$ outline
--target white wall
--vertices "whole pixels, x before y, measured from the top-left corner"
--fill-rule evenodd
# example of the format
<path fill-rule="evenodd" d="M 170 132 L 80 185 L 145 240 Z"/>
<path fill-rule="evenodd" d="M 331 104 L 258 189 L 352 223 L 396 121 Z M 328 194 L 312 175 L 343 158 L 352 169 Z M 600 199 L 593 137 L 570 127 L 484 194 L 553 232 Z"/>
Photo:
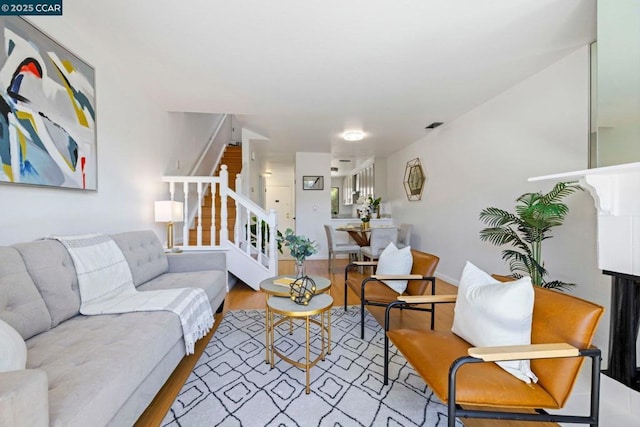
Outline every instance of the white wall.
<path fill-rule="evenodd" d="M 330 177 L 331 153 L 314 153 L 296 152 L 295 171 L 296 234 L 304 235 L 318 243 L 319 252 L 309 258 L 328 259 L 327 240 L 323 225 L 331 223 L 330 197 L 331 175 Z M 324 190 L 302 190 L 302 178 L 306 175 L 320 175 L 324 177 Z"/>
<path fill-rule="evenodd" d="M 441 259 L 437 272 L 445 280 L 456 284 L 467 259 L 491 273 L 508 273 L 508 267 L 501 259 L 501 249 L 481 241 L 478 236 L 484 225 L 477 217 L 484 207 L 493 206 L 512 211 L 517 197 L 526 192 L 547 191 L 553 187 L 554 182 L 528 183 L 527 177 L 587 168 L 589 100 L 589 52 L 586 46 L 452 122 L 446 124 L 415 143 L 390 157 L 388 161 L 388 193 L 395 223 L 407 222 L 414 224 L 412 247 L 439 255 Z M 553 232 L 554 238 L 545 241 L 544 254 L 545 264 L 553 278 L 577 283 L 574 294 L 607 306 L 609 302 L 609 280 L 597 269 L 596 250 L 596 213 L 593 200 L 584 192 L 569 197 L 570 212 L 564 225 Z M 427 175 L 426 187 L 421 201 L 408 203 L 402 184 L 406 161 L 419 157 Z M 608 319 L 603 319 L 597 339 L 597 346 L 607 350 Z"/>
<path fill-rule="evenodd" d="M 172 162 L 167 166 L 166 174 L 171 175 L 189 175 L 193 167 L 202 153 L 203 150 L 215 131 L 223 114 L 194 113 L 178 112 L 169 112 L 171 130 L 170 141 L 172 146 L 171 151 L 171 156 Z M 230 136 L 228 136 L 226 141 L 230 141 Z"/>
<path fill-rule="evenodd" d="M 34 20 L 39 27 L 96 69 L 98 192 L 86 192 L 0 184 L 0 198 L 3 202 L 0 224 L 1 229 L 0 244 L 10 244 L 39 238 L 52 233 L 117 232 L 139 229 L 153 229 L 165 241 L 165 225 L 153 223 L 153 201 L 168 199 L 168 188 L 160 182 L 160 177 L 175 167 L 173 156 L 181 142 L 174 136 L 181 133 L 186 141 L 190 140 L 191 118 L 185 115 L 170 114 L 157 107 L 156 103 L 130 83 L 129 75 L 135 70 L 129 70 L 104 48 L 105 41 L 91 39 L 91 34 L 80 35 L 75 31 L 73 18 L 45 19 Z M 198 144 L 194 140 L 191 148 Z M 203 129 L 199 124 L 195 129 Z"/>

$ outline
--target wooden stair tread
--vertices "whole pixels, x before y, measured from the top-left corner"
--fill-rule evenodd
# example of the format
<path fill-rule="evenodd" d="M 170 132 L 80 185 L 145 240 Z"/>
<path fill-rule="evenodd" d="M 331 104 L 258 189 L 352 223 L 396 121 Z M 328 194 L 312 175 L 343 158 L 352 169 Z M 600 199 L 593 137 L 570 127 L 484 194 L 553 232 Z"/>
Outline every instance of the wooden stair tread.
<path fill-rule="evenodd" d="M 196 219 L 196 225 L 199 221 L 202 228 L 202 240 L 203 244 L 208 244 L 211 240 L 211 228 L 213 225 L 214 230 L 219 230 L 221 221 L 220 217 L 221 207 L 220 195 L 216 192 L 215 199 L 211 194 L 209 187 L 203 198 L 202 213 L 200 219 Z M 221 165 L 226 165 L 229 176 L 229 187 L 235 191 L 235 186 L 236 176 L 242 171 L 242 146 L 229 146 L 226 147 L 220 162 Z M 233 199 L 227 198 L 227 226 L 229 236 L 232 240 L 236 218 L 236 205 Z M 197 238 L 197 228 L 189 229 L 189 243 L 195 246 Z M 220 172 L 220 166 L 219 166 L 214 174 L 216 177 Z M 212 204 L 215 208 L 215 218 L 213 218 L 212 209 Z"/>

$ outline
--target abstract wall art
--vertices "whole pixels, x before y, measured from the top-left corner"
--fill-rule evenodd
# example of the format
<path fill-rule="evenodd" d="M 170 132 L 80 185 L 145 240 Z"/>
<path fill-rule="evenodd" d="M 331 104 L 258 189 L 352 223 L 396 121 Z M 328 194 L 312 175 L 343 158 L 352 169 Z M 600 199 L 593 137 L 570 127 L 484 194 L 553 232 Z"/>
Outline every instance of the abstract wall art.
<path fill-rule="evenodd" d="M 80 59 L 22 18 L 13 16 L 2 16 L 0 20 L 1 41 L 0 64 L 0 182 L 88 190 L 97 190 L 97 157 L 95 91 L 95 72 L 92 67 Z"/>

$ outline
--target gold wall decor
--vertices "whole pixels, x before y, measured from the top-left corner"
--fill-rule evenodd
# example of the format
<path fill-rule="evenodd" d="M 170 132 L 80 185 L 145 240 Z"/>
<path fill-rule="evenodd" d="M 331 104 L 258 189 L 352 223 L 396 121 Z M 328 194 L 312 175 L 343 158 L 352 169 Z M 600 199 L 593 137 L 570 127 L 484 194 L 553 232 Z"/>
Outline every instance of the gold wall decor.
<path fill-rule="evenodd" d="M 421 200 L 423 190 L 426 177 L 418 157 L 414 159 L 409 161 L 406 166 L 403 184 L 409 201 L 417 201 Z"/>

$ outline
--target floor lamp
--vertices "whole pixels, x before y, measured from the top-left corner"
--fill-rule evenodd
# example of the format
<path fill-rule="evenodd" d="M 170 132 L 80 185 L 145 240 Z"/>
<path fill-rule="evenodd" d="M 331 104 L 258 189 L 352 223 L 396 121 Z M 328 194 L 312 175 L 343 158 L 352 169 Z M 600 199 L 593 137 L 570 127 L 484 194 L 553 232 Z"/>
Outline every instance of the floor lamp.
<path fill-rule="evenodd" d="M 173 222 L 183 222 L 183 203 L 175 201 L 156 201 L 154 210 L 155 216 L 155 222 L 167 222 L 167 249 L 173 249 L 174 243 L 174 238 Z"/>

